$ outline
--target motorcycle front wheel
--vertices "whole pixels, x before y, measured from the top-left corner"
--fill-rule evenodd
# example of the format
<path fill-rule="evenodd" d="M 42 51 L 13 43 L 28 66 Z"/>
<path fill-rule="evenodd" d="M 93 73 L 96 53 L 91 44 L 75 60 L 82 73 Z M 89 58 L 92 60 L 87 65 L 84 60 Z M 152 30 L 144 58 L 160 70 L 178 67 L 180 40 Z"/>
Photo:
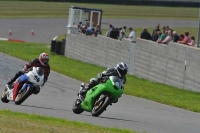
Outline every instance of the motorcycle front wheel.
<path fill-rule="evenodd" d="M 7 99 L 6 90 L 7 92 L 6 88 L 1 96 L 1 100 L 2 102 L 7 103 L 10 101 L 8 100 Z"/>
<path fill-rule="evenodd" d="M 79 99 L 76 99 L 75 103 L 73 104 L 73 108 L 72 109 L 75 114 L 80 114 L 84 111 L 81 107 L 81 102 L 83 102 Z"/>
<path fill-rule="evenodd" d="M 98 117 L 99 115 L 103 113 L 103 110 L 104 112 L 109 104 L 110 106 L 111 100 L 111 98 L 107 96 L 103 99 L 100 100 L 102 101 L 98 101 L 99 99 L 96 100 L 94 106 L 92 110 L 92 116 Z"/>
<path fill-rule="evenodd" d="M 18 105 L 19 105 L 23 102 L 32 94 L 32 90 L 30 86 L 29 85 L 26 89 L 19 94 L 17 96 L 15 100 L 15 104 Z"/>

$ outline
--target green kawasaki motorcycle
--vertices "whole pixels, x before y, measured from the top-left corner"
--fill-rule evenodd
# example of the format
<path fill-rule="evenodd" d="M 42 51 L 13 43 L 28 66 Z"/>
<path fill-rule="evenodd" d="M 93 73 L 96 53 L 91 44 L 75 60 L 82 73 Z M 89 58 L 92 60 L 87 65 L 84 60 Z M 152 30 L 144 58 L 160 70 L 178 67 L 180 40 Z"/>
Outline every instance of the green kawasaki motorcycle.
<path fill-rule="evenodd" d="M 92 117 L 93 116 L 97 117 L 105 111 L 108 106 L 117 101 L 119 97 L 123 94 L 123 83 L 121 79 L 119 77 L 115 76 L 110 76 L 108 80 L 104 83 L 101 83 L 91 89 L 86 93 L 85 97 L 82 97 L 78 92 L 78 97 L 75 102 L 72 109 L 75 114 L 80 114 L 84 111 L 87 111 L 92 113 Z M 84 87 L 80 89 L 84 89 L 86 87 Z"/>

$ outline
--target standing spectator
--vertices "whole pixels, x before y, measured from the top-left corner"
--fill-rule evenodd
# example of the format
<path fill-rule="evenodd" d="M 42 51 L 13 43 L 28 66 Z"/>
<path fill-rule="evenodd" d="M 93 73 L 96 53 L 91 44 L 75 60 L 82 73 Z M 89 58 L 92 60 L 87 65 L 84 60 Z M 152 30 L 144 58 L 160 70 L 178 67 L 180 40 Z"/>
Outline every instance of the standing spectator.
<path fill-rule="evenodd" d="M 135 33 L 131 27 L 130 26 L 129 31 L 130 33 L 128 37 L 127 38 L 132 41 L 136 40 L 135 39 Z"/>
<path fill-rule="evenodd" d="M 181 41 L 179 41 L 177 42 L 183 44 L 188 45 L 189 42 L 191 42 L 191 37 L 190 39 L 189 32 L 187 30 L 185 33 L 185 36 L 183 40 Z"/>
<path fill-rule="evenodd" d="M 177 31 L 173 31 L 173 35 L 172 33 L 173 38 L 172 41 L 174 42 L 178 42 L 180 38 L 176 32 Z"/>
<path fill-rule="evenodd" d="M 118 40 L 122 41 L 123 38 L 127 38 L 126 37 L 123 31 L 120 31 L 120 37 L 119 35 Z"/>
<path fill-rule="evenodd" d="M 166 26 L 163 26 L 163 30 L 166 30 Z"/>
<path fill-rule="evenodd" d="M 122 29 L 122 27 L 119 28 L 119 34 Z"/>
<path fill-rule="evenodd" d="M 165 32 L 167 35 L 163 41 L 160 43 L 167 44 L 172 40 L 172 37 L 171 30 L 169 30 Z"/>
<path fill-rule="evenodd" d="M 165 30 L 167 31 L 171 30 L 171 33 L 173 33 L 173 30 L 169 28 L 171 27 L 167 26 L 166 26 Z"/>
<path fill-rule="evenodd" d="M 123 26 L 122 30 L 124 33 L 126 37 L 126 26 Z"/>
<path fill-rule="evenodd" d="M 195 39 L 193 35 L 191 38 L 191 42 L 188 43 L 189 46 L 195 46 Z"/>
<path fill-rule="evenodd" d="M 113 28 L 113 27 L 110 23 L 109 28 L 109 29 L 106 34 L 106 37 L 110 37 L 110 34 Z"/>
<path fill-rule="evenodd" d="M 81 21 L 80 20 L 79 24 L 81 27 L 85 25 L 84 24 L 83 25 Z"/>
<path fill-rule="evenodd" d="M 165 39 L 166 36 L 165 31 L 164 29 L 162 34 L 161 31 L 158 31 L 158 36 L 159 36 L 157 41 L 155 42 L 160 43 Z"/>
<path fill-rule="evenodd" d="M 152 40 L 152 38 L 150 34 L 147 30 L 148 29 L 144 28 L 142 33 L 141 34 L 140 38 L 142 39 L 151 40 Z"/>
<path fill-rule="evenodd" d="M 102 35 L 102 32 L 99 25 L 97 23 L 96 28 L 94 32 L 94 34 L 95 38 L 98 34 Z"/>
<path fill-rule="evenodd" d="M 177 41 L 183 41 L 184 39 L 184 35 L 182 33 L 179 37 L 179 40 Z"/>
<path fill-rule="evenodd" d="M 119 37 L 120 31 L 119 33 L 119 28 L 116 28 L 117 34 L 117 39 Z"/>
<path fill-rule="evenodd" d="M 119 34 L 118 29 L 119 28 L 113 28 L 111 32 L 110 33 L 110 38 L 117 39 L 118 39 Z"/>
<path fill-rule="evenodd" d="M 153 30 L 152 37 L 152 41 L 157 41 L 158 37 L 157 32 L 160 31 L 160 25 L 158 24 L 157 23 L 156 28 L 157 29 Z"/>

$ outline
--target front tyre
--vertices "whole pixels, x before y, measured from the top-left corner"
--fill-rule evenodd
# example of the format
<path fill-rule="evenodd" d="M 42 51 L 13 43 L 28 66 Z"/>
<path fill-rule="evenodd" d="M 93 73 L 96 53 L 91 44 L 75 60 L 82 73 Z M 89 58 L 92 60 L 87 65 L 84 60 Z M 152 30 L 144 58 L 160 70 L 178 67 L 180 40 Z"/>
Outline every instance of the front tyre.
<path fill-rule="evenodd" d="M 6 90 L 7 92 L 6 88 L 1 96 L 1 100 L 2 102 L 7 103 L 10 101 L 8 100 L 7 99 Z"/>
<path fill-rule="evenodd" d="M 98 99 L 96 101 L 92 110 L 92 116 L 98 117 L 99 115 L 103 113 L 103 111 L 105 111 L 108 105 L 110 105 L 111 102 L 111 98 L 107 96 L 108 97 L 106 97 L 97 103 Z"/>
<path fill-rule="evenodd" d="M 18 105 L 19 105 L 23 102 L 32 94 L 32 90 L 30 86 L 29 85 L 26 89 L 19 94 L 17 96 L 15 100 L 15 104 Z"/>
<path fill-rule="evenodd" d="M 73 108 L 72 109 L 75 114 L 80 114 L 84 111 L 81 107 L 81 102 L 83 102 L 79 99 L 77 99 L 73 105 Z"/>

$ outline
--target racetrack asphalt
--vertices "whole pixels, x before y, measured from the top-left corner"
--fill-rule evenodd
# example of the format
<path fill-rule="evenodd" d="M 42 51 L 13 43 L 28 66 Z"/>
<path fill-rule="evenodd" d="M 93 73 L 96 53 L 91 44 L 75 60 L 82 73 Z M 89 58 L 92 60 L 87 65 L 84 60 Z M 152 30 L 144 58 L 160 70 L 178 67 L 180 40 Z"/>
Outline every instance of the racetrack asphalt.
<path fill-rule="evenodd" d="M 50 44 L 52 39 L 56 36 L 66 34 L 67 30 L 66 25 L 67 27 L 68 19 L 66 18 L 16 18 L 14 19 L 0 19 L 0 38 L 9 38 L 23 40 L 26 42 L 39 42 L 43 43 Z M 161 27 L 169 25 L 171 28 L 176 27 L 185 27 L 183 28 L 192 27 L 198 27 L 198 21 L 196 20 L 177 20 L 157 19 L 141 19 L 137 18 L 133 19 L 124 19 L 121 18 L 117 19 L 102 19 L 102 29 L 108 29 L 110 23 L 116 27 L 120 27 L 124 26 L 131 27 L 142 27 L 155 27 L 157 23 L 159 23 Z M 11 29 L 12 33 L 12 35 L 8 35 L 9 29 Z M 35 34 L 36 35 L 31 35 L 31 32 L 32 28 Z"/>
<path fill-rule="evenodd" d="M 153 133 L 200 133 L 200 114 L 162 104 L 148 100 L 131 96 L 124 95 L 119 99 L 118 103 L 112 105 L 108 107 L 106 111 L 99 117 L 92 117 L 89 112 L 84 112 L 79 115 L 72 113 L 72 106 L 74 102 L 77 97 L 76 95 L 78 91 L 81 82 L 55 72 L 51 71 L 49 79 L 39 94 L 35 95 L 31 95 L 22 105 L 16 105 L 12 102 L 8 103 L 2 103 L 0 100 L 0 109 L 8 109 L 14 111 L 39 114 L 72 120 L 85 122 L 108 127 L 115 127 L 132 129 L 140 132 L 145 131 Z M 16 72 L 23 68 L 23 66 L 26 62 L 22 60 L 0 53 L 0 83 L 1 87 L 0 92 L 2 94 L 6 83 L 9 79 L 13 77 Z"/>

